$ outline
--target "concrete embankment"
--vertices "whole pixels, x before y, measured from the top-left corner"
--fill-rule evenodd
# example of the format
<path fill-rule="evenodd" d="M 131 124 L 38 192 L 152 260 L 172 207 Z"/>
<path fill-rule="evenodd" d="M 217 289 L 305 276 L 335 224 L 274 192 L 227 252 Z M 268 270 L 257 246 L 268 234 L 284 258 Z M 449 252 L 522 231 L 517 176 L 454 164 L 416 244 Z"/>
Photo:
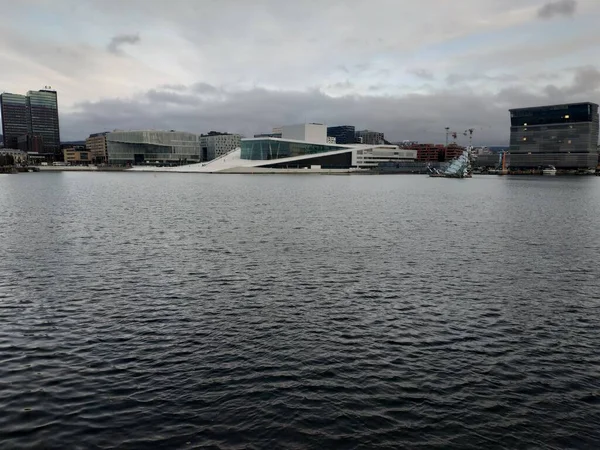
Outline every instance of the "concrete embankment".
<path fill-rule="evenodd" d="M 127 169 L 124 167 L 109 167 L 87 166 L 39 166 L 40 171 L 47 172 L 95 172 L 118 171 L 124 171 Z"/>

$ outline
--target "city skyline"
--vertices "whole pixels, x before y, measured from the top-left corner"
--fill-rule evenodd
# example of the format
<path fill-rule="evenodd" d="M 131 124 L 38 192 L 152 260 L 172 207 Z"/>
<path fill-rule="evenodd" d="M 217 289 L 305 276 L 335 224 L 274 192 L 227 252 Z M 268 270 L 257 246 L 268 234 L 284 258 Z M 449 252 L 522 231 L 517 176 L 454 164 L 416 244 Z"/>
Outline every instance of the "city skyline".
<path fill-rule="evenodd" d="M 24 92 L 50 84 L 61 96 L 61 136 L 65 141 L 85 139 L 90 133 L 116 129 L 173 129 L 198 133 L 216 129 L 252 136 L 282 124 L 318 121 L 330 126 L 348 125 L 380 131 L 391 141 L 402 139 L 444 143 L 446 125 L 458 132 L 475 127 L 475 145 L 507 144 L 510 131 L 509 108 L 581 101 L 600 102 L 600 72 L 593 56 L 600 33 L 594 25 L 600 17 L 600 4 L 592 0 L 487 0 L 464 0 L 459 8 L 451 2 L 430 0 L 400 5 L 393 1 L 355 2 L 297 2 L 293 4 L 265 0 L 252 2 L 131 1 L 67 1 L 50 3 L 36 0 L 17 3 L 0 0 L 0 7 L 7 24 L 0 31 L 1 92 Z M 25 20 L 33 25 L 25 30 L 9 24 Z"/>

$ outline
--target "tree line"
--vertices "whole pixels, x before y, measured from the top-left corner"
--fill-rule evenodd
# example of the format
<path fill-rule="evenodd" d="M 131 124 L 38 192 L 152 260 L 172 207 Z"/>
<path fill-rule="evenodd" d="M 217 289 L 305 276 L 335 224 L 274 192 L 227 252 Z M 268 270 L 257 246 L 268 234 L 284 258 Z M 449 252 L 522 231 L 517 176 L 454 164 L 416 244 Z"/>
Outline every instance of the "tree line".
<path fill-rule="evenodd" d="M 5 154 L 5 155 L 0 154 L 0 167 L 9 166 L 13 166 L 15 165 L 15 161 L 13 156 L 9 154 Z"/>

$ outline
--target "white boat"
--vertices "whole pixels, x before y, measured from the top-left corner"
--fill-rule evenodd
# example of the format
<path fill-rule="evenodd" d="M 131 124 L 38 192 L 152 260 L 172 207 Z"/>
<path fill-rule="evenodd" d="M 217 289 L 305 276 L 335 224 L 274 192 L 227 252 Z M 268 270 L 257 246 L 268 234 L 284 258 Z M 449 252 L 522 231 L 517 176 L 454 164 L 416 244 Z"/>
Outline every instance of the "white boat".
<path fill-rule="evenodd" d="M 557 171 L 555 167 L 551 165 L 544 167 L 542 171 L 543 175 L 548 175 L 552 176 L 556 175 Z"/>

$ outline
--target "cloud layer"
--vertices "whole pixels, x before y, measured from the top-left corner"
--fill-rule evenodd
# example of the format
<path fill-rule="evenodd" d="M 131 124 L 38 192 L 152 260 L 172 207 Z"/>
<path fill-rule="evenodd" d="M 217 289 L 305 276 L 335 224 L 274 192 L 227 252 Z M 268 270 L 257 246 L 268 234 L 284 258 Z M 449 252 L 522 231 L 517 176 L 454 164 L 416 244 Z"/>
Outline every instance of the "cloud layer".
<path fill-rule="evenodd" d="M 121 54 L 121 46 L 125 44 L 129 44 L 133 45 L 140 42 L 140 38 L 139 34 L 121 34 L 112 37 L 107 47 L 108 51 L 114 54 Z"/>
<path fill-rule="evenodd" d="M 545 19 L 551 18 L 557 16 L 566 16 L 570 17 L 575 13 L 577 6 L 577 2 L 574 0 L 559 0 L 547 3 L 542 6 L 538 11 L 538 17 Z"/>
<path fill-rule="evenodd" d="M 288 122 L 322 121 L 332 125 L 349 124 L 384 131 L 390 140 L 411 139 L 443 142 L 445 125 L 458 130 L 474 127 L 479 143 L 504 144 L 508 135 L 508 108 L 528 105 L 581 100 L 600 101 L 596 45 L 600 40 L 600 3 L 596 0 L 566 0 L 547 2 L 540 0 L 461 0 L 461 8 L 446 0 L 423 0 L 416 2 L 344 0 L 283 2 L 275 0 L 200 2 L 193 0 L 64 0 L 50 4 L 47 0 L 0 1 L 5 24 L 0 31 L 0 91 L 23 92 L 50 84 L 59 90 L 62 139 L 80 139 L 93 132 L 116 129 L 163 128 L 202 132 L 215 129 L 251 135 Z M 13 25 L 26 21 L 27 29 Z"/>

